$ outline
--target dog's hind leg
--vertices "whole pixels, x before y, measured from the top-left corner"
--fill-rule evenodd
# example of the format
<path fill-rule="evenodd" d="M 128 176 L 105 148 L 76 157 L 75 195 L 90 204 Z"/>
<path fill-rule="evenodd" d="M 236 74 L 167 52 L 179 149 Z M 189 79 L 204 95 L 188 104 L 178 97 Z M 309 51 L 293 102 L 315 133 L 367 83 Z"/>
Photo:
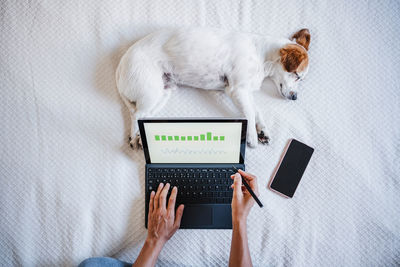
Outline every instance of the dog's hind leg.
<path fill-rule="evenodd" d="M 153 116 L 157 114 L 165 105 L 170 97 L 172 89 L 173 90 L 175 90 L 175 88 L 171 89 L 164 89 L 163 94 L 159 101 L 151 111 L 151 116 Z"/>
<path fill-rule="evenodd" d="M 131 121 L 131 125 L 130 134 L 128 138 L 129 140 L 130 146 L 133 148 L 137 148 L 135 147 L 141 144 L 135 144 L 132 137 L 135 137 L 138 133 L 139 129 L 138 128 L 136 117 L 137 119 L 136 104 L 136 103 L 131 101 L 125 96 L 121 94 L 121 97 L 122 99 L 129 111 Z"/>
<path fill-rule="evenodd" d="M 142 118 L 151 117 L 155 115 L 166 103 L 171 93 L 171 90 L 163 90 L 159 94 L 152 97 L 148 97 L 146 100 L 142 99 L 138 101 L 136 106 L 137 108 L 135 112 L 131 116 L 131 135 L 129 141 L 131 148 L 136 149 L 142 149 L 142 144 L 140 136 L 138 123 L 137 120 Z"/>
<path fill-rule="evenodd" d="M 154 110 L 161 108 L 159 104 L 165 96 L 163 77 L 164 73 L 158 64 L 153 61 L 151 56 L 148 55 L 147 52 L 132 46 L 123 57 L 117 69 L 116 76 L 117 86 L 121 96 L 130 113 L 131 121 L 131 125 L 129 141 L 130 145 L 133 149 L 141 148 L 141 142 L 137 120 L 141 118 L 152 116 L 154 114 Z"/>

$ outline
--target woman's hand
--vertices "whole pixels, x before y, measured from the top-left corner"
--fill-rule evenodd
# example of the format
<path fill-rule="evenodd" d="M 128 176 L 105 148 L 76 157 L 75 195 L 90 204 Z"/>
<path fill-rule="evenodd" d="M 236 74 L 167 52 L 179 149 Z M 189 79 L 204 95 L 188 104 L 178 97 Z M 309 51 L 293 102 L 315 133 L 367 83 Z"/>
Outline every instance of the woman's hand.
<path fill-rule="evenodd" d="M 175 216 L 175 205 L 177 193 L 177 187 L 173 188 L 168 202 L 168 206 L 166 206 L 168 190 L 170 189 L 170 184 L 168 183 L 164 186 L 161 182 L 155 194 L 152 190 L 150 197 L 148 219 L 148 235 L 141 251 L 133 266 L 148 266 L 150 267 L 155 266 L 158 256 L 166 242 L 170 239 L 180 226 L 181 219 L 183 214 L 184 205 L 180 205 L 177 210 Z"/>
<path fill-rule="evenodd" d="M 247 190 L 245 186 L 242 185 L 242 177 L 243 177 L 257 196 L 259 195 L 257 181 L 256 177 L 241 170 L 240 170 L 235 174 L 230 177 L 235 180 L 233 186 L 234 190 L 232 201 L 232 240 L 229 264 L 230 267 L 241 266 L 252 266 L 252 263 L 248 246 L 247 231 L 247 217 L 255 201 L 251 195 Z"/>
<path fill-rule="evenodd" d="M 177 193 L 177 188 L 173 187 L 167 206 L 167 195 L 170 188 L 170 184 L 168 182 L 165 186 L 161 182 L 155 194 L 152 190 L 150 197 L 148 219 L 148 232 L 147 241 L 162 246 L 170 239 L 180 226 L 181 219 L 183 214 L 184 205 L 181 205 L 177 208 L 175 216 L 175 205 Z"/>
<path fill-rule="evenodd" d="M 256 176 L 245 172 L 240 170 L 236 174 L 231 176 L 232 179 L 234 179 L 234 183 L 232 186 L 234 190 L 232 201 L 232 215 L 233 223 L 246 222 L 247 217 L 251 209 L 255 202 L 255 201 L 251 195 L 247 190 L 245 186 L 242 185 L 242 176 L 246 180 L 249 185 L 256 195 L 259 196 L 259 194 Z"/>

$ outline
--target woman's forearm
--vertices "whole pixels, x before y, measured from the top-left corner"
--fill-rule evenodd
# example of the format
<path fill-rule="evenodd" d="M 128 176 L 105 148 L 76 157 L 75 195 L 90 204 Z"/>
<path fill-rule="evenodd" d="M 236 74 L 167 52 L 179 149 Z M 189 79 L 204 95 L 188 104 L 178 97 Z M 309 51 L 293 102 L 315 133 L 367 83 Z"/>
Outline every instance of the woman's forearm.
<path fill-rule="evenodd" d="M 140 266 L 140 267 L 144 266 L 149 267 L 155 266 L 158 256 L 162 249 L 163 245 L 162 243 L 156 241 L 146 240 L 140 253 L 138 257 L 133 265 L 133 267 Z"/>
<path fill-rule="evenodd" d="M 246 220 L 243 221 L 233 222 L 232 240 L 229 264 L 230 267 L 243 266 L 252 266 L 252 264 L 248 244 L 247 235 L 247 231 Z"/>

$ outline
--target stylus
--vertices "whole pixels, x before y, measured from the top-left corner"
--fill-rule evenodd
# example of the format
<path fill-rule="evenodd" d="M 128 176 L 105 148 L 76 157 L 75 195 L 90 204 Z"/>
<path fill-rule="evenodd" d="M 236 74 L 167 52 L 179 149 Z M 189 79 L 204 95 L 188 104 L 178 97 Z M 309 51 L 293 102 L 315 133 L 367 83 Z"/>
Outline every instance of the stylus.
<path fill-rule="evenodd" d="M 240 176 L 242 177 L 242 181 L 243 185 L 244 185 L 251 195 L 255 200 L 260 207 L 263 207 L 263 205 L 253 191 L 249 185 L 243 177 L 244 176 Z M 232 166 L 236 173 L 237 171 L 238 173 L 238 169 L 234 166 L 232 164 Z"/>

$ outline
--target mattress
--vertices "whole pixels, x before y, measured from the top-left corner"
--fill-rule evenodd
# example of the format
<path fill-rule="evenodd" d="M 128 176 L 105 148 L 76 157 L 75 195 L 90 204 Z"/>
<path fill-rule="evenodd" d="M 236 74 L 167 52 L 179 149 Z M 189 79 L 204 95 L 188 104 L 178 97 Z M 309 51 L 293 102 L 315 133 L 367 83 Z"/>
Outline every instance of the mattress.
<path fill-rule="evenodd" d="M 131 150 L 127 142 L 130 124 L 129 115 L 116 90 L 115 71 L 122 55 L 133 42 L 153 31 L 165 28 L 204 26 L 229 30 L 288 37 L 304 26 L 311 31 L 310 70 L 301 87 L 297 101 L 286 101 L 280 98 L 271 81 L 266 80 L 261 90 L 255 93 L 256 104 L 265 117 L 271 141 L 269 146 L 259 145 L 246 151 L 246 169 L 258 177 L 263 208 L 254 206 L 248 218 L 248 234 L 250 251 L 254 266 L 394 266 L 400 264 L 400 74 L 400 38 L 399 15 L 400 5 L 397 1 L 141 1 L 2 1 L 0 5 L 0 110 L 1 114 L 0 207 L 0 262 L 6 266 L 74 266 L 87 257 L 108 256 L 134 262 L 146 237 L 144 222 L 144 152 Z M 163 248 L 157 266 L 227 266 L 232 234 L 230 230 L 179 230 Z M 168 105 L 158 113 L 158 117 L 237 117 L 242 116 L 226 95 L 219 91 L 207 92 L 189 88 L 180 88 L 173 92 Z M 293 199 L 285 199 L 267 189 L 267 184 L 289 138 L 295 138 L 315 148 L 314 154 Z"/>

